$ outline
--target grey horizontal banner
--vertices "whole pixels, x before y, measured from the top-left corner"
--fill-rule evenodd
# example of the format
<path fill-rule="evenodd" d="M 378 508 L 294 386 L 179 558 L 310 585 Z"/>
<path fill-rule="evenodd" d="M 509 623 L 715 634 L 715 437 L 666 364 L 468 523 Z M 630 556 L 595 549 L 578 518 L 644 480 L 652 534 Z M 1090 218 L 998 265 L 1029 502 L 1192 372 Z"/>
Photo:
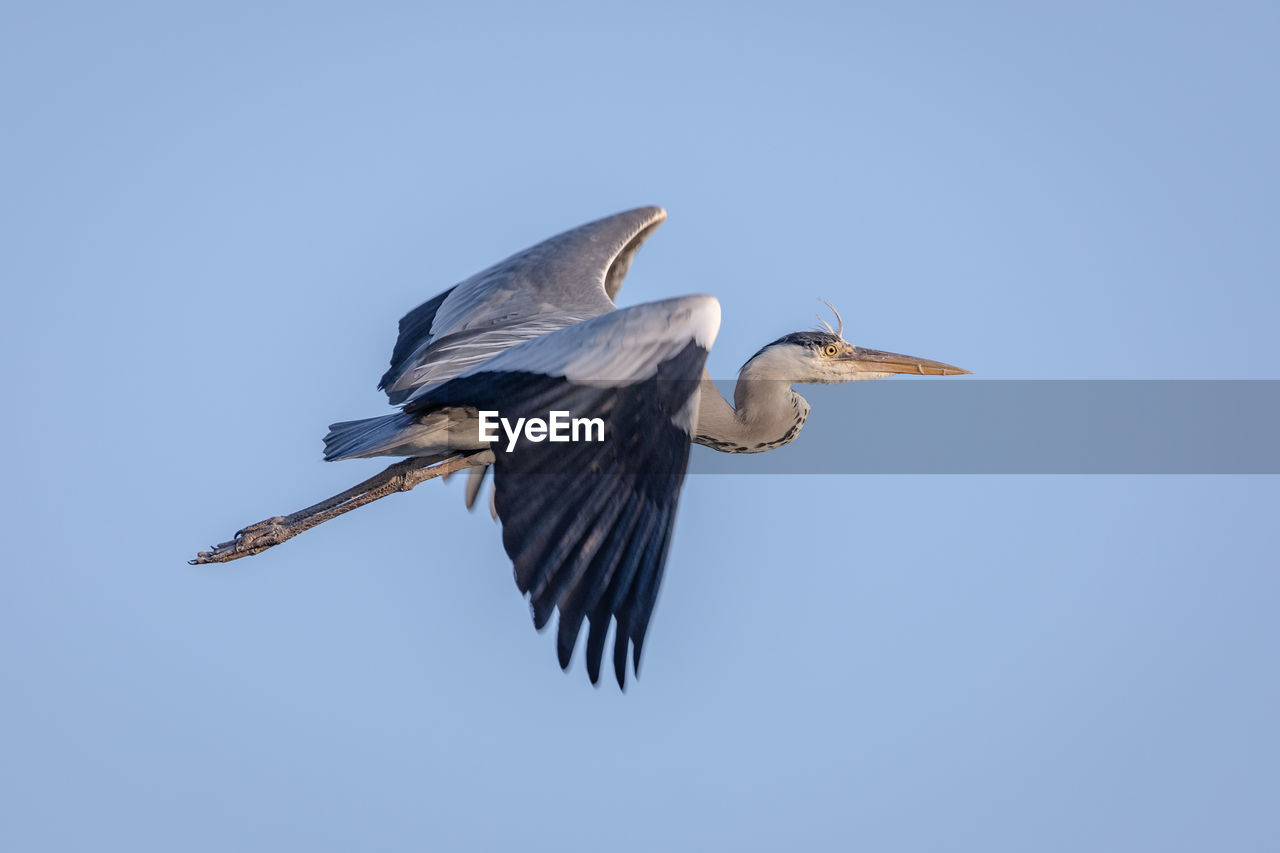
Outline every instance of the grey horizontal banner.
<path fill-rule="evenodd" d="M 812 404 L 811 415 L 794 443 L 760 454 L 726 454 L 695 446 L 688 472 L 700 474 L 822 474 L 1280 474 L 1280 380 L 1042 380 L 900 379 L 839 385 L 798 385 L 794 388 Z M 733 400 L 733 381 L 716 383 L 728 399 Z"/>

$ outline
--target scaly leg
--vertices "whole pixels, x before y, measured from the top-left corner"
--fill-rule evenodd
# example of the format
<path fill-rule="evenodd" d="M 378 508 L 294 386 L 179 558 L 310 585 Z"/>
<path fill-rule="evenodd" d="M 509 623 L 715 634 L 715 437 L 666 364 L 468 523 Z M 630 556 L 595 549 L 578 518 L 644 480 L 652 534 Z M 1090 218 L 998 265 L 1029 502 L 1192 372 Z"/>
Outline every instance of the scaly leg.
<path fill-rule="evenodd" d="M 199 552 L 190 565 L 225 562 L 256 554 L 285 541 L 319 524 L 391 494 L 412 489 L 421 483 L 467 467 L 492 464 L 494 458 L 489 450 L 467 455 L 447 457 L 442 461 L 439 457 L 412 457 L 393 464 L 375 476 L 330 498 L 286 516 L 277 516 L 246 527 L 236 533 L 233 539 L 215 546 L 212 550 Z"/>

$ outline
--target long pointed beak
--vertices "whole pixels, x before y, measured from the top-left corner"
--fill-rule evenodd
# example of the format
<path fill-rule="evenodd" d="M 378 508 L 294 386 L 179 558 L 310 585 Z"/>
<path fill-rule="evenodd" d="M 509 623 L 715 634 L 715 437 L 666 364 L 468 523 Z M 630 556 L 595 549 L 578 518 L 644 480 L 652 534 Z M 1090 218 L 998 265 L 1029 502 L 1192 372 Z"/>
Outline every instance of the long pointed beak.
<path fill-rule="evenodd" d="M 970 371 L 948 364 L 907 355 L 859 347 L 852 347 L 845 357 L 847 361 L 852 362 L 857 369 L 868 373 L 891 374 L 945 375 L 972 374 Z"/>

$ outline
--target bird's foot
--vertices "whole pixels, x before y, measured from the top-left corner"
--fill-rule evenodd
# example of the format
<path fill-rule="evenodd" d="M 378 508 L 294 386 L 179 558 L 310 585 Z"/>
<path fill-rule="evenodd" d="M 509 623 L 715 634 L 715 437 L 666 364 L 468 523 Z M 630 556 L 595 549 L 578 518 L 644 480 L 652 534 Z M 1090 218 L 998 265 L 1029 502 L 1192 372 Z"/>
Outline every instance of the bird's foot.
<path fill-rule="evenodd" d="M 236 532 L 234 542 L 235 551 L 247 555 L 254 554 L 285 541 L 295 535 L 290 531 L 285 516 L 276 516 L 243 528 Z"/>
<path fill-rule="evenodd" d="M 276 516 L 245 527 L 235 533 L 235 541 L 245 547 L 249 547 L 261 538 L 281 529 L 286 521 L 285 516 Z"/>
<path fill-rule="evenodd" d="M 214 546 L 212 550 L 199 552 L 194 560 L 188 561 L 193 565 L 228 561 L 255 554 L 281 543 L 296 535 L 290 528 L 285 517 L 276 516 L 238 530 L 234 539 Z"/>

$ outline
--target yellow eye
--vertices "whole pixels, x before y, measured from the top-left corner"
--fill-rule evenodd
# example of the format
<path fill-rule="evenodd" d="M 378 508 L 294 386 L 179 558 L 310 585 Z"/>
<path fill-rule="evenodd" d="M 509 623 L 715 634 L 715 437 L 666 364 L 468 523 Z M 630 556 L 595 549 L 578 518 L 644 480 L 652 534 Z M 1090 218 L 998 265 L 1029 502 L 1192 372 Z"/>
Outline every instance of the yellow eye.
<path fill-rule="evenodd" d="M 824 354 L 828 357 L 832 357 L 836 356 L 839 350 L 837 346 L 833 344 L 829 344 L 823 349 Z"/>

